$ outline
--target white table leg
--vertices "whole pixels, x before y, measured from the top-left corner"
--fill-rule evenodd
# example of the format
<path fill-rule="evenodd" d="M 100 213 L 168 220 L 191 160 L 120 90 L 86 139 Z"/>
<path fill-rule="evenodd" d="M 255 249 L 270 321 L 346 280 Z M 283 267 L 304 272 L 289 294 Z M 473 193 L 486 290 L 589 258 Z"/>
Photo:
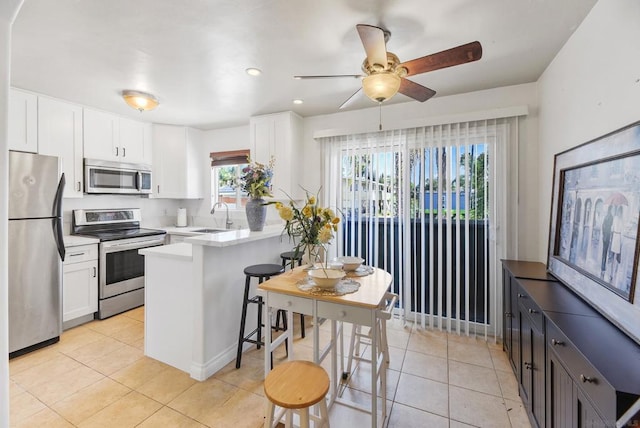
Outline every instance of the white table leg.
<path fill-rule="evenodd" d="M 337 329 L 337 321 L 331 319 L 331 365 L 330 363 L 331 371 L 330 376 L 331 394 L 332 400 L 335 400 L 335 397 L 337 397 L 338 385 L 339 380 L 337 373 L 338 369 L 337 358 L 338 348 L 336 342 L 338 338 Z"/>
<path fill-rule="evenodd" d="M 287 329 L 285 333 L 287 335 L 288 347 L 288 360 L 290 361 L 294 360 L 294 348 L 293 343 L 294 337 L 293 333 L 294 331 L 293 310 L 287 310 Z"/>
<path fill-rule="evenodd" d="M 371 405 L 371 424 L 372 428 L 377 428 L 377 374 L 378 352 L 378 328 L 376 327 L 377 315 L 374 309 L 371 313 L 371 326 L 372 331 L 371 338 L 371 393 L 372 400 Z"/>
<path fill-rule="evenodd" d="M 264 357 L 264 367 L 265 379 L 271 369 L 272 338 L 271 319 L 270 293 L 266 292 L 264 298 L 265 306 L 263 311 L 263 323 L 266 329 L 265 334 Z"/>

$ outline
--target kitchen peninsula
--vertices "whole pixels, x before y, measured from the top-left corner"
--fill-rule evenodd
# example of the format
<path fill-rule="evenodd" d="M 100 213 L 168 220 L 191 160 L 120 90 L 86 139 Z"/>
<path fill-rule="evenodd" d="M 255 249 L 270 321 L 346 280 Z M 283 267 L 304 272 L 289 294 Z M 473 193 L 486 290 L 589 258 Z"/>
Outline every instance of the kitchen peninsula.
<path fill-rule="evenodd" d="M 145 255 L 145 354 L 186 372 L 194 379 L 205 380 L 235 358 L 239 328 L 245 277 L 242 270 L 251 264 L 270 263 L 281 263 L 280 253 L 291 249 L 292 245 L 280 225 L 265 227 L 263 231 L 233 230 L 186 238 L 185 242 L 140 250 L 140 254 Z M 256 310 L 248 314 L 247 325 L 255 325 Z"/>

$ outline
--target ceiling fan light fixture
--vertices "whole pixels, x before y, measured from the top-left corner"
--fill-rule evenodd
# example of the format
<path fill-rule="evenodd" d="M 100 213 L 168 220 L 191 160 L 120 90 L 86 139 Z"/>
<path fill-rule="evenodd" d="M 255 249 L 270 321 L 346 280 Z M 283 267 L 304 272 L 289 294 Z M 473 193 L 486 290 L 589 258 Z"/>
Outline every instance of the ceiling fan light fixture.
<path fill-rule="evenodd" d="M 374 73 L 363 78 L 362 85 L 365 94 L 371 99 L 377 102 L 383 102 L 391 98 L 398 92 L 401 82 L 401 78 L 393 72 L 386 72 Z"/>
<path fill-rule="evenodd" d="M 155 96 L 149 93 L 144 92 L 140 91 L 130 90 L 122 90 L 122 96 L 125 102 L 131 107 L 141 112 L 144 111 L 149 111 L 155 109 L 159 104 L 159 102 Z"/>

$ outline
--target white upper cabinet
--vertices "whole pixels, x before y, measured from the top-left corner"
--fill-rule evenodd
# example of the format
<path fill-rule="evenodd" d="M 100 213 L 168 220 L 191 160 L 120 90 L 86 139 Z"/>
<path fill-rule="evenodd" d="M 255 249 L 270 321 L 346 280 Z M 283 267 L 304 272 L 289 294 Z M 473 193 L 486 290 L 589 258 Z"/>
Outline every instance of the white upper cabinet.
<path fill-rule="evenodd" d="M 153 124 L 153 172 L 154 188 L 153 196 L 157 198 L 188 199 L 196 199 L 203 198 L 202 182 L 203 178 L 202 163 L 203 165 L 202 154 L 199 149 L 201 136 L 198 130 L 181 126 Z"/>
<path fill-rule="evenodd" d="M 119 118 L 112 114 L 105 112 L 84 108 L 83 115 L 84 154 L 86 158 L 105 160 L 118 160 L 119 140 Z"/>
<path fill-rule="evenodd" d="M 9 149 L 19 151 L 37 153 L 38 149 L 37 122 L 37 95 L 11 88 L 9 93 L 8 140 Z"/>
<path fill-rule="evenodd" d="M 46 155 L 50 155 L 59 157 L 62 172 L 65 174 L 66 184 L 64 191 L 64 198 L 80 198 L 83 194 L 83 144 L 82 139 L 83 119 L 81 106 L 45 97 L 38 97 L 38 153 Z"/>
<path fill-rule="evenodd" d="M 121 155 L 121 159 L 127 162 L 140 163 L 152 165 L 152 124 L 121 117 L 119 123 Z"/>
<path fill-rule="evenodd" d="M 287 194 L 297 200 L 301 197 L 303 192 L 298 183 L 299 147 L 302 137 L 302 118 L 293 112 L 279 113 L 252 117 L 250 121 L 251 159 L 267 165 L 272 156 L 275 161 L 272 185 L 274 198 L 282 200 L 287 198 Z"/>
<path fill-rule="evenodd" d="M 106 112 L 84 108 L 84 152 L 86 158 L 123 162 L 151 164 L 151 125 L 146 123 L 122 117 Z"/>

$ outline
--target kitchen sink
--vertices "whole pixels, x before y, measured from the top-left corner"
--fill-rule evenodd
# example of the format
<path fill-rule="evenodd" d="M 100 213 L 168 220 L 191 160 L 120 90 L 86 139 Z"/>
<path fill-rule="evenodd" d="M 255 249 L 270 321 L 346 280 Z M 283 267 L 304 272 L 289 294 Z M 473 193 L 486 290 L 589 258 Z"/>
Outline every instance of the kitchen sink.
<path fill-rule="evenodd" d="M 212 233 L 210 234 L 225 232 L 229 230 L 223 229 L 210 229 L 207 228 L 203 229 L 194 230 L 191 232 L 198 233 Z"/>

